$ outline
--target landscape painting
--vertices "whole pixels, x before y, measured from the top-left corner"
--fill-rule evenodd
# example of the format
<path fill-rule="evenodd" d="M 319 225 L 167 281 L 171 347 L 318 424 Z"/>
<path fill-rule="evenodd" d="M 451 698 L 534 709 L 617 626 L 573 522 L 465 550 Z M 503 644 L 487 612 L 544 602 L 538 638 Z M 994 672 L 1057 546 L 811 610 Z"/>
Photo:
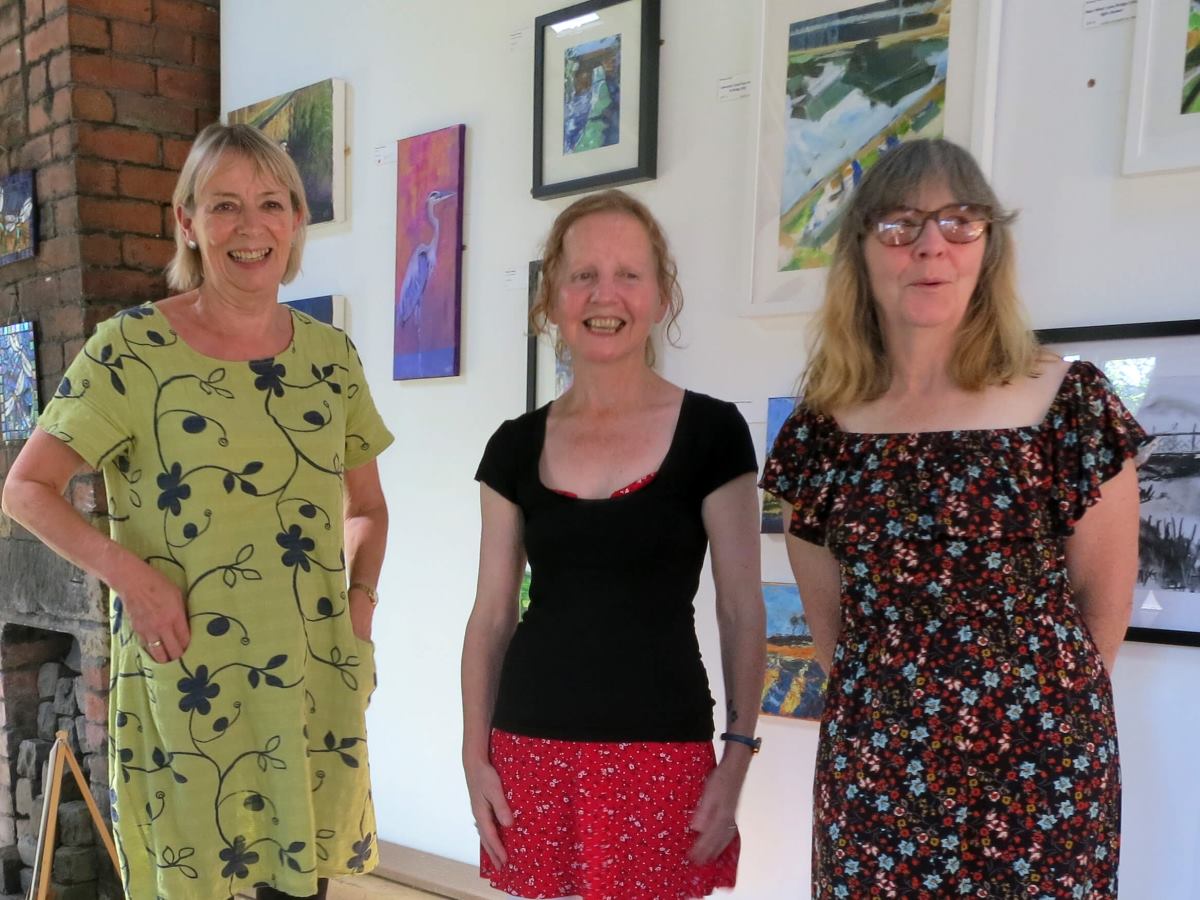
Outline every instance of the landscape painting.
<path fill-rule="evenodd" d="M 770 454 L 781 428 L 796 406 L 797 397 L 774 397 L 768 399 L 767 412 L 766 453 Z M 785 529 L 780 501 L 772 494 L 763 491 L 761 523 L 761 534 L 783 534 Z"/>
<path fill-rule="evenodd" d="M 26 170 L 15 172 L 0 179 L 0 265 L 4 265 L 33 257 L 36 251 L 36 202 L 34 194 L 34 172 Z"/>
<path fill-rule="evenodd" d="M 886 0 L 807 20 L 793 22 L 789 25 L 786 88 L 784 168 L 781 185 L 778 258 L 778 271 L 825 267 L 830 263 L 835 235 L 851 190 L 881 155 L 904 139 L 942 137 L 949 53 L 951 0 Z"/>
<path fill-rule="evenodd" d="M 459 374 L 462 231 L 465 125 L 457 125 L 397 141 L 396 269 L 395 274 L 393 380 L 403 380 L 455 376 Z"/>
<path fill-rule="evenodd" d="M 36 367 L 33 322 L 18 322 L 0 327 L 0 425 L 3 441 L 21 441 L 30 437 L 36 420 L 38 407 Z"/>
<path fill-rule="evenodd" d="M 620 111 L 621 35 L 616 34 L 568 48 L 564 53 L 563 154 L 570 154 L 612 145 L 620 141 Z"/>
<path fill-rule="evenodd" d="M 1190 0 L 1186 36 L 1186 47 L 1184 65 L 1183 93 L 1181 111 L 1183 114 L 1200 113 L 1200 0 Z"/>
<path fill-rule="evenodd" d="M 765 714 L 793 718 L 819 720 L 823 710 L 826 675 L 815 658 L 811 632 L 806 619 L 798 588 L 795 583 L 762 583 L 763 598 L 766 611 L 766 642 L 767 666 L 762 697 L 761 711 Z"/>
<path fill-rule="evenodd" d="M 250 124 L 260 129 L 283 147 L 296 164 L 305 189 L 312 225 L 344 221 L 345 141 L 344 82 L 338 79 L 328 79 L 228 112 L 228 124 Z"/>

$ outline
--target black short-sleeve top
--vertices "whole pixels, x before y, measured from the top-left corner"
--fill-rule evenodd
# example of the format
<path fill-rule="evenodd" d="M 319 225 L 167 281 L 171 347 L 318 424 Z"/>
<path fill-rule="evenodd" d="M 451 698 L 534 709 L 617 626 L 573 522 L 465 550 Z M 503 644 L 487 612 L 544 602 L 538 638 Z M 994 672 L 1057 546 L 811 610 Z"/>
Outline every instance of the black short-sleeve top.
<path fill-rule="evenodd" d="M 502 424 L 489 441 L 475 477 L 521 508 L 531 577 L 529 607 L 518 626 L 504 657 L 493 720 L 495 728 L 527 736 L 590 741 L 709 741 L 713 733 L 713 703 L 695 632 L 693 602 L 709 540 L 700 514 L 704 497 L 733 478 L 756 470 L 756 458 L 747 424 L 733 404 L 686 390 L 672 442 L 654 480 L 634 492 L 607 499 L 576 499 L 555 492 L 540 482 L 539 469 L 549 405 Z"/>

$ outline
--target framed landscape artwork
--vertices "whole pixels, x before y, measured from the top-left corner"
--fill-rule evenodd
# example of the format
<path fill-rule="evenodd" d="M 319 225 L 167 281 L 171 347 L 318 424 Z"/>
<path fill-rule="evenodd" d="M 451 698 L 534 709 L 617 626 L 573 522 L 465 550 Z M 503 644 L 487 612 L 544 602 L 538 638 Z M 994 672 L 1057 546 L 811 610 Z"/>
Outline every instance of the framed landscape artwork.
<path fill-rule="evenodd" d="M 811 632 L 806 619 L 798 588 L 795 583 L 762 583 L 763 598 L 766 611 L 767 635 L 766 643 L 767 666 L 760 710 L 765 714 L 793 718 L 819 720 L 824 706 L 825 673 L 815 658 Z"/>
<path fill-rule="evenodd" d="M 532 197 L 543 199 L 655 178 L 657 170 L 659 0 L 591 0 L 536 17 L 534 28 L 535 47 Z"/>
<path fill-rule="evenodd" d="M 842 0 L 776 0 L 765 5 L 760 61 L 761 76 L 751 289 L 742 311 L 750 316 L 811 312 L 820 301 L 836 235 L 847 201 L 863 174 L 887 151 L 902 142 L 913 138 L 945 137 L 969 148 L 986 172 L 990 166 L 1001 5 L 995 0 L 887 0 L 867 3 Z"/>
<path fill-rule="evenodd" d="M 1129 639 L 1200 646 L 1200 323 L 1200 319 L 1045 330 L 1038 332 L 1039 339 L 1067 359 L 1083 359 L 1101 368 L 1124 403 L 1154 441 L 1139 462 L 1140 515 L 1139 562 Z"/>
<path fill-rule="evenodd" d="M 230 111 L 226 117 L 229 124 L 249 124 L 258 128 L 282 146 L 297 165 L 310 209 L 310 225 L 345 221 L 345 82 L 339 79 L 327 79 Z"/>

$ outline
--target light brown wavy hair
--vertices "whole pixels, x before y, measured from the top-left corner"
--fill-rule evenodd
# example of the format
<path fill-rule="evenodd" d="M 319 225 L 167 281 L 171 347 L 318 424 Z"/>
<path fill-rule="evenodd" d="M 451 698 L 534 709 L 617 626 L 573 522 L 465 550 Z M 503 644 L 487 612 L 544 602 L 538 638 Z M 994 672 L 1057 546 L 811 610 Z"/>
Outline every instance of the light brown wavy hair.
<path fill-rule="evenodd" d="M 949 140 L 910 140 L 886 152 L 858 184 L 840 227 L 822 306 L 814 322 L 808 364 L 799 385 L 808 408 L 825 413 L 871 401 L 887 391 L 892 374 L 866 266 L 863 244 L 876 212 L 907 205 L 924 185 L 944 185 L 957 202 L 987 205 L 993 212 L 978 280 L 956 338 L 950 362 L 950 374 L 960 387 L 973 391 L 1033 374 L 1040 351 L 1016 291 L 1014 246 L 1010 227 L 1015 215 L 1003 209 L 975 160 L 966 151 Z"/>
<path fill-rule="evenodd" d="M 299 272 L 305 243 L 309 210 L 302 181 L 294 162 L 280 146 L 253 126 L 242 124 L 226 125 L 218 122 L 210 124 L 197 135 L 183 166 L 172 197 L 172 210 L 182 207 L 190 216 L 195 214 L 197 196 L 225 153 L 239 154 L 253 162 L 259 172 L 270 176 L 288 191 L 293 210 L 302 213 L 290 250 L 288 262 L 281 281 L 285 284 L 291 282 Z M 175 253 L 166 270 L 168 284 L 175 290 L 189 290 L 201 284 L 204 278 L 202 259 L 199 250 L 188 247 L 183 229 L 176 224 L 174 237 L 176 248 Z"/>
<path fill-rule="evenodd" d="M 677 275 L 677 267 L 661 225 L 645 205 L 622 190 L 612 189 L 582 197 L 563 210 L 554 221 L 544 246 L 539 286 L 529 313 L 529 326 L 533 334 L 549 335 L 551 331 L 549 315 L 556 296 L 563 256 L 565 234 L 574 223 L 589 215 L 614 212 L 631 216 L 645 227 L 656 265 L 656 276 L 660 297 L 667 303 L 667 313 L 661 330 L 667 342 L 675 347 L 678 334 L 677 319 L 682 310 L 683 298 Z M 646 343 L 646 363 L 652 367 L 656 362 L 653 333 Z M 556 355 L 562 359 L 564 348 L 559 338 L 555 347 Z"/>

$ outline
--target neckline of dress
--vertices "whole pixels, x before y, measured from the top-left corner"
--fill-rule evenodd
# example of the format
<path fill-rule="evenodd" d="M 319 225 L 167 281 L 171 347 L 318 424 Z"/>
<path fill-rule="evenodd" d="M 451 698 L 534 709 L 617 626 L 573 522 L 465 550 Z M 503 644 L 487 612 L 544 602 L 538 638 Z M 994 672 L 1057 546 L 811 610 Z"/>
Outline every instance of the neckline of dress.
<path fill-rule="evenodd" d="M 860 441 L 890 439 L 906 439 L 911 440 L 924 438 L 933 439 L 946 436 L 957 437 L 995 435 L 1027 435 L 1041 433 L 1050 422 L 1069 391 L 1075 384 L 1086 363 L 1077 360 L 1070 363 L 1051 402 L 1038 422 L 1027 425 L 989 428 L 946 429 L 908 432 L 867 432 L 844 430 L 833 416 L 823 413 L 817 413 L 818 417 L 829 424 L 838 435 L 847 440 Z"/>
<path fill-rule="evenodd" d="M 298 311 L 288 306 L 288 312 L 292 323 L 291 336 L 287 345 L 276 354 L 249 358 L 232 359 L 214 356 L 202 352 L 189 343 L 182 337 L 166 315 L 152 302 L 147 302 L 141 307 L 149 310 L 153 315 L 162 319 L 166 326 L 175 337 L 179 345 L 187 350 L 196 357 L 212 362 L 229 364 L 262 362 L 275 360 L 294 351 L 296 344 L 298 328 L 301 323 Z"/>

